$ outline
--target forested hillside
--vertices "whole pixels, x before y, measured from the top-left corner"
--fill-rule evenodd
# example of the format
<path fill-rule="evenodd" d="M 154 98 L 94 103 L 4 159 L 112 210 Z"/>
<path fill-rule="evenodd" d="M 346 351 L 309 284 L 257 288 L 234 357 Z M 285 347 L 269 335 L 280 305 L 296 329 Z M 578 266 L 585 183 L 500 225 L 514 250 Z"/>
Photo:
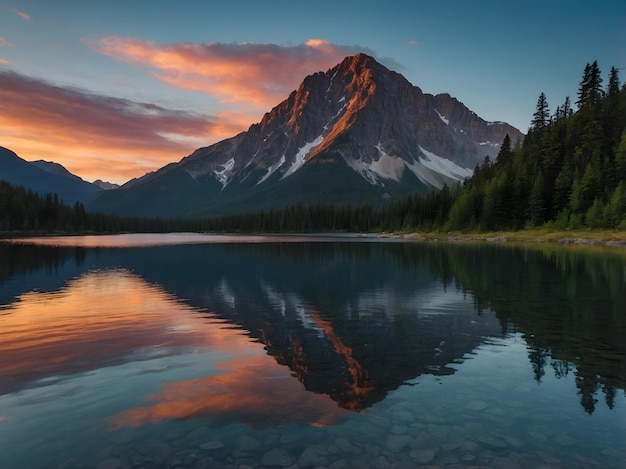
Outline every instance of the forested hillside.
<path fill-rule="evenodd" d="M 69 233 L 168 232 L 279 232 L 368 231 L 375 230 L 380 224 L 381 214 L 367 205 L 354 206 L 350 205 L 336 206 L 325 204 L 306 206 L 300 204 L 282 209 L 256 213 L 209 218 L 161 218 L 123 217 L 111 214 L 93 213 L 86 212 L 82 203 L 76 203 L 72 206 L 66 205 L 54 194 L 40 195 L 22 187 L 15 187 L 0 179 L 0 233 L 47 233 L 52 232 Z"/>
<path fill-rule="evenodd" d="M 329 204 L 301 205 L 261 212 L 200 219 L 181 219 L 145 218 L 86 213 L 81 203 L 66 207 L 54 194 L 42 196 L 0 181 L 0 231 L 62 231 L 66 232 L 171 231 L 286 232 L 432 230 L 472 230 L 477 231 L 514 230 L 544 226 L 558 230 L 586 228 L 626 229 L 626 86 L 620 87 L 618 72 L 613 66 L 605 88 L 597 62 L 585 66 L 574 109 L 568 98 L 551 113 L 546 95 L 540 93 L 530 129 L 522 142 L 513 142 L 506 136 L 494 162 L 487 158 L 475 168 L 473 176 L 462 185 L 397 200 L 382 210 L 358 203 L 337 206 Z"/>
<path fill-rule="evenodd" d="M 603 88 L 601 74 L 596 61 L 587 65 L 578 91 L 577 112 L 573 112 L 569 97 L 551 115 L 546 95 L 540 94 L 530 129 L 523 142 L 513 144 L 506 138 L 494 163 L 487 161 L 476 169 L 473 176 L 458 193 L 444 226 L 448 229 L 477 229 L 486 230 L 515 229 L 538 226 L 548 223 L 559 229 L 588 227 L 595 228 L 626 228 L 625 214 L 626 204 L 626 87 L 620 88 L 617 68 L 612 68 L 608 78 L 608 86 Z"/>

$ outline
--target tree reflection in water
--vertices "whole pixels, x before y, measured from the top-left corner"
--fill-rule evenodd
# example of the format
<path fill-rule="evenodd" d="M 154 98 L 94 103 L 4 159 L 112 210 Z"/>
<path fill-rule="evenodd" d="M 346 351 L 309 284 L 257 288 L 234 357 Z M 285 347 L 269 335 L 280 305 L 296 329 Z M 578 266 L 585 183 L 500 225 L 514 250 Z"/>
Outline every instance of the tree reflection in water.
<path fill-rule="evenodd" d="M 447 374 L 455 372 L 448 364 L 459 362 L 487 338 L 519 331 L 525 338 L 534 378 L 539 384 L 548 371 L 559 379 L 573 373 L 583 409 L 593 414 L 601 391 L 607 406 L 612 409 L 617 391 L 626 389 L 626 283 L 623 251 L 549 246 L 526 248 L 506 245 L 413 243 L 276 243 L 183 245 L 110 249 L 58 248 L 0 244 L 0 301 L 6 305 L 26 290 L 55 290 L 86 270 L 123 267 L 162 287 L 191 306 L 211 312 L 264 344 L 268 354 L 291 371 L 309 391 L 328 395 L 342 407 L 357 412 L 385 398 L 388 392 L 424 373 Z"/>

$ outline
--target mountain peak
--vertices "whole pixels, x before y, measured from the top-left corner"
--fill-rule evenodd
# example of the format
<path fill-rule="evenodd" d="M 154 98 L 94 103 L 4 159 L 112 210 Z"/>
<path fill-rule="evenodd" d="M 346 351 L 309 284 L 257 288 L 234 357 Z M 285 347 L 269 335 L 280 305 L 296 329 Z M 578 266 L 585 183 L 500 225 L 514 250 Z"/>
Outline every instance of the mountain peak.
<path fill-rule="evenodd" d="M 332 69 L 307 76 L 288 98 L 264 115 L 262 120 L 237 136 L 197 150 L 189 157 L 165 167 L 123 189 L 126 194 L 134 193 L 160 212 L 148 213 L 142 208 L 128 212 L 130 205 L 121 199 L 115 206 L 119 214 L 164 215 L 161 210 L 176 199 L 180 205 L 171 209 L 178 215 L 184 210 L 191 216 L 263 209 L 297 203 L 340 203 L 353 202 L 378 204 L 393 198 L 453 185 L 470 176 L 475 165 L 488 155 L 494 158 L 507 132 L 512 139 L 521 138 L 522 133 L 510 126 L 490 126 L 456 99 L 446 95 L 425 94 L 401 75 L 388 69 L 366 53 L 348 56 Z M 148 194 L 151 187 L 163 191 L 163 204 L 154 203 L 154 194 Z M 113 206 L 109 203 L 95 206 L 99 210 L 109 209 Z M 115 196 L 119 191 L 109 191 L 103 198 Z M 195 200 L 192 189 L 202 200 Z"/>
<path fill-rule="evenodd" d="M 341 63 L 336 67 L 343 68 L 363 68 L 379 66 L 381 65 L 372 57 L 364 53 L 357 53 L 356 55 L 350 56 L 345 57 Z"/>
<path fill-rule="evenodd" d="M 362 53 L 358 53 L 358 54 L 346 57 L 342 62 L 331 69 L 326 74 L 332 76 L 337 73 L 359 77 L 362 79 L 378 77 L 391 73 L 393 73 L 369 55 Z"/>
<path fill-rule="evenodd" d="M 116 189 L 120 187 L 120 185 L 115 183 L 112 183 L 98 179 L 94 181 L 91 183 L 105 190 L 107 190 Z"/>

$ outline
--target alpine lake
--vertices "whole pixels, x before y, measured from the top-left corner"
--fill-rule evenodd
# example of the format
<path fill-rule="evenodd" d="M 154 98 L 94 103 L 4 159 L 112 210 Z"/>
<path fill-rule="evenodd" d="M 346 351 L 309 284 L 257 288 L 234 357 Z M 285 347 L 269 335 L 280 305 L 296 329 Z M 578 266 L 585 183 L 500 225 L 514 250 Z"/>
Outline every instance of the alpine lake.
<path fill-rule="evenodd" d="M 55 237 L 0 241 L 0 468 L 233 468 L 381 468 L 626 468 L 626 255 L 625 249 L 495 243 L 412 242 L 369 235 L 266 236 L 186 234 Z"/>

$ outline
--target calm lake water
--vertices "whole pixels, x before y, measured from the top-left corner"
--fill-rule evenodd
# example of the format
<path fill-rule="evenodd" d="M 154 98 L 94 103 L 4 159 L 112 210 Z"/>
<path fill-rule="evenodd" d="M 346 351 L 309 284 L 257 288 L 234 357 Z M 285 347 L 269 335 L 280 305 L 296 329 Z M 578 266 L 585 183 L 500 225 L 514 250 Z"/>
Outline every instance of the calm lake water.
<path fill-rule="evenodd" d="M 626 468 L 626 254 L 620 249 L 583 249 L 542 246 L 524 248 L 501 244 L 416 243 L 367 238 L 293 236 L 243 237 L 184 234 L 51 238 L 0 243 L 0 468 L 255 468 L 259 467 L 324 468 Z"/>

